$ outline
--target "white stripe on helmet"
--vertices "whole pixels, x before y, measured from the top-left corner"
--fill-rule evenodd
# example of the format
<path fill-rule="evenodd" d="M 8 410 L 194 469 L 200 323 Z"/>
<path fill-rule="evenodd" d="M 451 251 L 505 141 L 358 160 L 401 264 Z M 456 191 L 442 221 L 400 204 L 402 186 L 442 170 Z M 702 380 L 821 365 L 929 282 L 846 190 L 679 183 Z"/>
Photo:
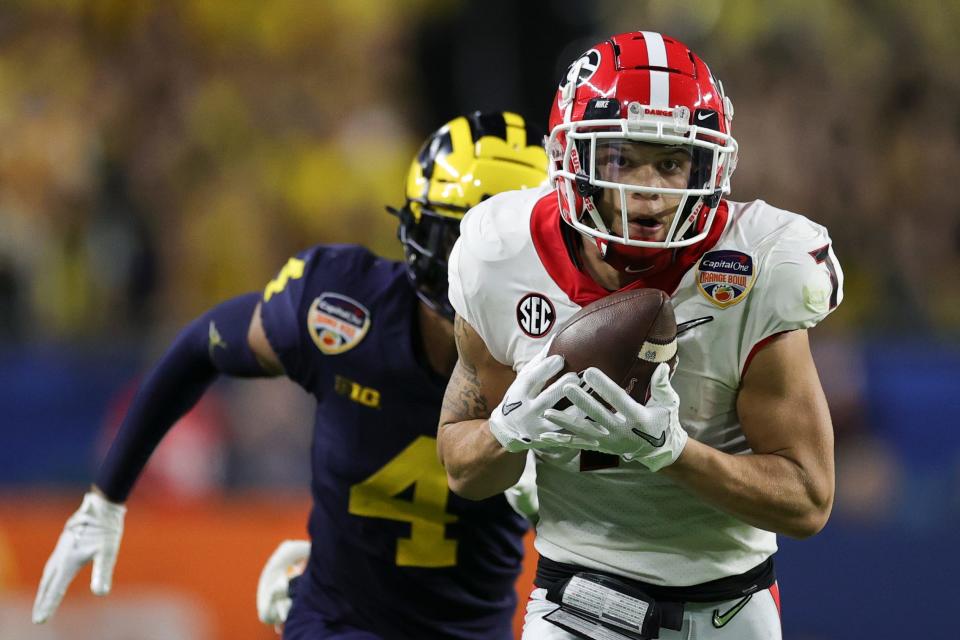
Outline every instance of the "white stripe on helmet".
<path fill-rule="evenodd" d="M 669 107 L 669 73 L 665 71 L 650 71 L 650 107 Z M 666 48 L 661 33 L 642 31 L 647 50 L 648 60 L 648 66 L 668 68 Z"/>

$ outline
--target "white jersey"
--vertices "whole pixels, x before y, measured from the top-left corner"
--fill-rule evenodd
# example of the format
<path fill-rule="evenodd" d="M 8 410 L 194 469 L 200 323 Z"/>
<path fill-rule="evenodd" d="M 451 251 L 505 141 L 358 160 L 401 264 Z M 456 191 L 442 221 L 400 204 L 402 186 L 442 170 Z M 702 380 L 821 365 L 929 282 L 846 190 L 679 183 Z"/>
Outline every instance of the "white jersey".
<path fill-rule="evenodd" d="M 756 347 L 779 332 L 812 327 L 829 314 L 842 298 L 842 274 L 831 249 L 826 229 L 799 215 L 756 202 L 721 204 L 711 246 L 685 271 L 678 271 L 669 291 L 678 323 L 705 317 L 713 318 L 679 336 L 679 362 L 672 383 L 681 400 L 680 423 L 692 438 L 730 454 L 750 453 L 735 409 L 740 380 Z M 649 472 L 641 463 L 620 461 L 616 467 L 581 472 L 581 454 L 573 449 L 537 453 L 537 486 L 541 508 L 535 548 L 547 558 L 666 586 L 687 586 L 742 573 L 765 561 L 776 549 L 775 534 L 752 526 L 709 505 L 662 475 Z M 555 194 L 547 187 L 498 194 L 469 211 L 461 225 L 461 236 L 449 260 L 449 297 L 454 308 L 479 334 L 495 359 L 518 370 L 544 347 L 550 335 L 580 308 L 603 293 L 573 266 L 561 240 Z"/>

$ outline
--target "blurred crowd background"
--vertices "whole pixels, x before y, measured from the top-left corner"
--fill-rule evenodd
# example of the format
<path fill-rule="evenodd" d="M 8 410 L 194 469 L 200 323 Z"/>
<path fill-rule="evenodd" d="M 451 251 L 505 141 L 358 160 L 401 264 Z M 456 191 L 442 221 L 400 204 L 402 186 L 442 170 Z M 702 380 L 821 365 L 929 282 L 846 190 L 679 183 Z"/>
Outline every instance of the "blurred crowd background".
<path fill-rule="evenodd" d="M 829 228 L 846 275 L 844 305 L 811 335 L 837 430 L 838 495 L 834 518 L 820 537 L 782 546 L 781 581 L 788 638 L 951 636 L 927 618 L 952 589 L 946 577 L 960 569 L 951 545 L 960 517 L 960 206 L 955 192 L 960 153 L 960 1 L 900 3 L 883 0 L 697 0 L 693 1 L 325 0 L 4 0 L 0 5 L 0 594 L 0 638 L 80 637 L 76 632 L 29 629 L 27 612 L 43 561 L 106 448 L 137 379 L 185 323 L 223 298 L 262 288 L 288 256 L 316 242 L 356 242 L 399 259 L 395 222 L 383 206 L 402 204 L 405 170 L 422 137 L 447 119 L 473 109 L 513 109 L 544 129 L 552 95 L 566 65 L 591 44 L 614 32 L 645 28 L 677 36 L 703 56 L 735 102 L 733 132 L 741 148 L 732 199 L 756 199 L 803 213 Z M 295 523 L 306 522 L 311 400 L 290 383 L 220 382 L 164 444 L 131 501 L 173 510 L 170 521 L 189 520 L 258 495 L 286 496 Z M 186 606 L 189 631 L 133 637 L 222 637 L 224 623 Z M 249 554 L 253 575 L 276 541 L 268 538 Z M 243 629 L 255 626 L 252 584 L 239 597 L 248 604 Z M 39 504 L 50 508 L 27 529 L 22 514 Z M 883 614 L 892 607 L 908 610 L 901 624 Z M 96 604 L 85 604 L 70 614 L 81 620 Z M 27 552 L 19 541 L 33 536 L 40 541 Z M 263 637 L 258 629 L 229 637 Z"/>

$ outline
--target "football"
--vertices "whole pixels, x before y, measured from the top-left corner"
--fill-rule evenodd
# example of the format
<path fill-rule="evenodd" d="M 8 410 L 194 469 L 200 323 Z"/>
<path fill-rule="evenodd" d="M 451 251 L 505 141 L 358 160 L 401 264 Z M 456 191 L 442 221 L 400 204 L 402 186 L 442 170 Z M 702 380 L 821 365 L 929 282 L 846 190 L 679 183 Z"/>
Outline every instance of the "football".
<path fill-rule="evenodd" d="M 672 305 L 666 293 L 656 289 L 643 288 L 614 293 L 583 307 L 558 329 L 548 351 L 548 355 L 559 354 L 565 358 L 564 372 L 580 372 L 592 366 L 598 368 L 618 383 L 637 401 L 645 403 L 652 373 L 660 363 L 668 362 L 673 370 L 677 359 L 677 327 Z"/>

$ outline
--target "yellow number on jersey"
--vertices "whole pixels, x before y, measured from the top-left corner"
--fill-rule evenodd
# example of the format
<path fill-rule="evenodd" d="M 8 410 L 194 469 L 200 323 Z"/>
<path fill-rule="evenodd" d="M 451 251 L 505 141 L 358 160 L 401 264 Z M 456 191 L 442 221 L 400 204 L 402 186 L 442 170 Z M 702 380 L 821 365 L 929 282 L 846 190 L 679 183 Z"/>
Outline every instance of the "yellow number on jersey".
<path fill-rule="evenodd" d="M 446 567 L 456 565 L 457 541 L 445 539 L 445 524 L 456 522 L 457 517 L 445 511 L 449 494 L 445 472 L 437 457 L 435 438 L 420 436 L 378 471 L 362 482 L 351 487 L 348 510 L 353 515 L 381 518 L 411 523 L 411 534 L 409 538 L 400 538 L 397 545 L 396 562 L 399 566 Z M 405 500 L 394 497 L 410 486 L 414 485 L 413 500 Z"/>
<path fill-rule="evenodd" d="M 275 279 L 269 282 L 264 291 L 263 298 L 264 302 L 269 301 L 272 296 L 283 291 L 289 280 L 300 279 L 303 275 L 305 264 L 303 260 L 293 257 L 291 257 L 279 272 Z"/>

